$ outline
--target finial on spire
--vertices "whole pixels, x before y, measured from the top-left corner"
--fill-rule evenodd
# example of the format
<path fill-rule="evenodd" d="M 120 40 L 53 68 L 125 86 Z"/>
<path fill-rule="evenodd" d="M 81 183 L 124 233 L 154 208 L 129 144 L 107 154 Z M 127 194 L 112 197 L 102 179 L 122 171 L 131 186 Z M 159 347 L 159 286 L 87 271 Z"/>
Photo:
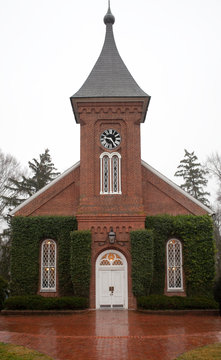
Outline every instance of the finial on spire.
<path fill-rule="evenodd" d="M 111 12 L 110 5 L 110 0 L 108 0 L 108 10 L 105 16 L 104 17 L 104 22 L 106 25 L 109 24 L 114 24 L 115 20 L 115 18 Z"/>

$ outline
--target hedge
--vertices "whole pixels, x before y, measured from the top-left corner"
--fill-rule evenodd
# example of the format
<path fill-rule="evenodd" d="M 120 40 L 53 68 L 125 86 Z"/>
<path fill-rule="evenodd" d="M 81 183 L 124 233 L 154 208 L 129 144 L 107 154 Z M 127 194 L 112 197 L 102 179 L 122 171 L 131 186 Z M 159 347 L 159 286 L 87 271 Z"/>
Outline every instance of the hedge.
<path fill-rule="evenodd" d="M 49 238 L 56 241 L 58 248 L 58 262 L 57 262 L 59 278 L 59 291 L 60 295 L 73 295 L 73 288 L 70 275 L 70 233 L 77 228 L 77 222 L 75 217 L 63 216 L 46 216 L 24 217 L 18 217 L 12 218 L 12 236 L 11 259 L 11 295 L 27 295 L 36 294 L 38 290 L 39 278 L 40 247 L 42 240 Z"/>
<path fill-rule="evenodd" d="M 137 298 L 137 304 L 138 308 L 150 310 L 177 310 L 198 309 L 218 309 L 218 303 L 214 300 L 209 297 L 191 297 L 171 296 L 171 297 L 163 295 L 152 295 L 148 296 L 142 296 Z"/>
<path fill-rule="evenodd" d="M 4 309 L 11 310 L 58 310 L 79 309 L 84 309 L 88 307 L 88 299 L 81 297 L 43 297 L 39 295 L 30 295 L 28 296 L 14 296 L 10 297 L 6 300 L 4 305 Z"/>
<path fill-rule="evenodd" d="M 206 215 L 201 216 L 187 215 L 172 216 L 168 215 L 161 215 L 157 216 L 148 216 L 146 219 L 146 229 L 153 229 L 154 241 L 154 271 L 151 289 L 151 294 L 163 294 L 165 282 L 166 256 L 166 242 L 171 238 L 176 238 L 182 241 L 183 247 L 183 263 L 185 278 L 186 291 L 188 296 L 195 296 L 200 295 L 204 296 L 213 296 L 213 287 L 215 271 L 214 253 L 213 226 L 212 220 L 210 216 Z"/>
<path fill-rule="evenodd" d="M 89 297 L 90 284 L 91 262 L 91 231 L 73 231 L 71 234 L 71 277 L 73 285 L 74 295 L 78 296 L 82 296 Z"/>
<path fill-rule="evenodd" d="M 132 268 L 132 276 L 133 292 L 135 296 L 148 295 L 150 290 L 151 285 L 153 276 L 153 236 L 152 231 L 144 230 L 140 230 L 136 231 L 130 231 L 131 248 Z"/>
<path fill-rule="evenodd" d="M 8 282 L 0 276 L 0 311 L 3 307 L 3 305 L 5 300 L 8 295 Z"/>

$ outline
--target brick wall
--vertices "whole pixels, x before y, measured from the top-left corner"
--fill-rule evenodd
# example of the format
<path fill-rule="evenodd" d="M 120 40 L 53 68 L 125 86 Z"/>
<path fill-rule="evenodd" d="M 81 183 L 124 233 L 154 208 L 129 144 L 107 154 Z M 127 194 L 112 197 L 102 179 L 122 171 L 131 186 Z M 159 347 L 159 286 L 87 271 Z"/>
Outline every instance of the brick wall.
<path fill-rule="evenodd" d="M 136 303 L 132 291 L 130 246 L 129 237 L 130 231 L 145 228 L 145 215 L 168 214 L 174 215 L 183 214 L 193 214 L 198 215 L 205 214 L 206 211 L 148 168 L 141 165 L 140 148 L 140 123 L 143 107 L 142 102 L 114 102 L 89 103 L 85 102 L 78 105 L 81 128 L 81 165 L 74 167 L 50 186 L 41 191 L 21 208 L 15 215 L 31 216 L 38 215 L 73 215 L 77 216 L 79 230 L 92 230 L 92 260 L 90 301 L 91 307 L 95 308 L 95 266 L 98 255 L 106 249 L 116 249 L 125 255 L 128 265 L 128 300 L 129 308 L 136 308 Z M 122 140 L 120 145 L 115 149 L 121 156 L 122 165 L 121 169 L 122 189 L 122 194 L 108 195 L 100 195 L 100 155 L 108 150 L 103 148 L 100 142 L 100 136 L 103 131 L 110 128 L 118 131 L 121 135 Z M 111 228 L 116 232 L 116 240 L 113 246 L 109 243 L 108 234 Z"/>

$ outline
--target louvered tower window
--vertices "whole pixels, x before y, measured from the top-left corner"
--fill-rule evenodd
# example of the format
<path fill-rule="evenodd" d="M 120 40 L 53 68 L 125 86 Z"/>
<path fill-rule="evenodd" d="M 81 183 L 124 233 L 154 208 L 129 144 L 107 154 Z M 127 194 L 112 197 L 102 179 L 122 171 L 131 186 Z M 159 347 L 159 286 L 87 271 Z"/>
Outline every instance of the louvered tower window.
<path fill-rule="evenodd" d="M 167 290 L 170 291 L 183 290 L 183 278 L 182 259 L 182 245 L 180 241 L 176 239 L 172 239 L 167 242 Z"/>
<path fill-rule="evenodd" d="M 56 259 L 57 253 L 56 244 L 54 240 L 48 239 L 43 241 L 41 249 L 41 291 L 56 291 Z"/>

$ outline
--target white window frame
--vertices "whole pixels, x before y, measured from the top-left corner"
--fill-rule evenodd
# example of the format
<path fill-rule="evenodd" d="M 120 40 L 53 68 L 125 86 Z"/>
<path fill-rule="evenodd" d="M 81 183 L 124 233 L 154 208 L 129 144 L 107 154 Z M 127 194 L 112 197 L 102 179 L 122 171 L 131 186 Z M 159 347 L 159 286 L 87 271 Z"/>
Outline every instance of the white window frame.
<path fill-rule="evenodd" d="M 103 152 L 100 156 L 100 194 L 104 195 L 109 194 L 122 194 L 121 187 L 121 155 L 117 152 L 113 152 L 111 153 L 107 152 Z M 113 181 L 114 183 L 113 170 L 113 158 L 116 156 L 118 159 L 118 180 L 117 178 L 118 183 L 118 187 L 117 191 L 114 191 L 114 186 Z M 108 184 L 108 189 L 109 190 L 105 191 L 104 186 L 104 157 L 106 157 L 109 159 L 108 164 L 108 180 L 107 178 Z"/>
<path fill-rule="evenodd" d="M 177 239 L 174 238 L 169 240 L 168 241 L 166 245 L 167 266 L 167 291 L 170 292 L 184 291 L 183 288 L 183 262 L 182 245 L 181 241 Z M 178 244 L 179 246 L 179 250 L 180 258 L 179 265 L 176 264 L 175 259 L 175 248 L 174 246 L 173 255 L 173 264 L 170 264 L 169 259 L 169 245 L 173 244 L 171 243 Z M 171 269 L 174 273 L 174 280 L 176 276 L 176 272 L 180 271 L 180 287 L 171 287 L 169 283 L 170 283 L 170 273 Z M 174 282 L 175 284 L 175 279 Z"/>
<path fill-rule="evenodd" d="M 57 245 L 55 241 L 51 239 L 46 239 L 42 242 L 41 247 L 41 282 L 40 291 L 43 292 L 56 292 L 56 286 L 57 260 Z M 43 287 L 43 282 L 44 268 L 46 267 L 43 263 L 44 259 L 44 244 L 49 242 L 52 243 L 55 245 L 54 264 L 52 265 L 48 264 L 47 266 L 48 270 L 48 274 L 50 274 L 50 269 L 50 268 L 54 268 L 54 287 Z M 49 254 L 48 255 L 49 257 Z"/>

